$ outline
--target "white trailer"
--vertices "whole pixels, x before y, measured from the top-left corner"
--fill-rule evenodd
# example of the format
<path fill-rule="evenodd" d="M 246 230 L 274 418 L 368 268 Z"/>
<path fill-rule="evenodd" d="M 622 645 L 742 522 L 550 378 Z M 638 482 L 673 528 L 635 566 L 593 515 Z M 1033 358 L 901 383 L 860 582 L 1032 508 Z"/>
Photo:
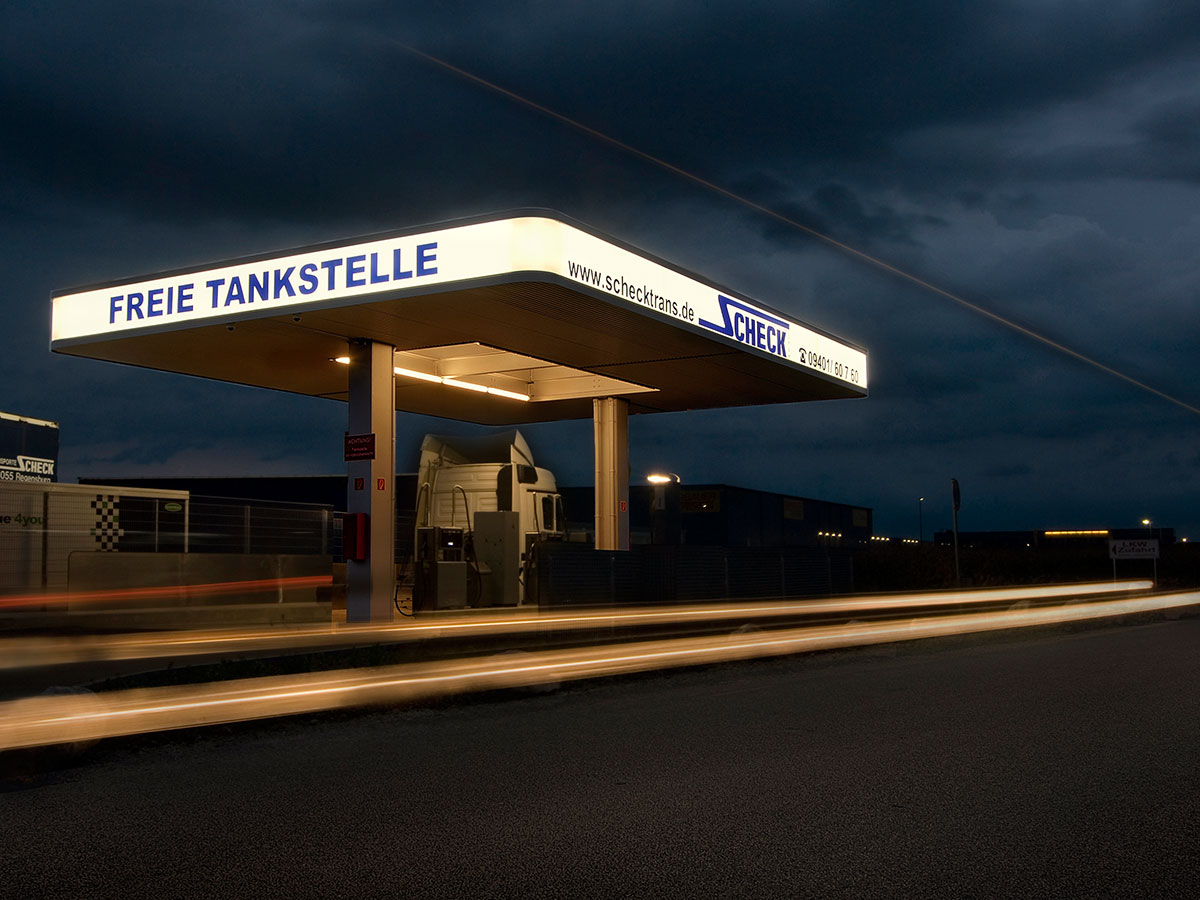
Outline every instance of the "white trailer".
<path fill-rule="evenodd" d="M 152 551 L 167 550 L 186 551 L 189 492 L 183 491 L 46 483 L 4 482 L 0 482 L 0 596 L 60 594 L 68 589 L 68 564 L 71 554 L 83 552 Z"/>

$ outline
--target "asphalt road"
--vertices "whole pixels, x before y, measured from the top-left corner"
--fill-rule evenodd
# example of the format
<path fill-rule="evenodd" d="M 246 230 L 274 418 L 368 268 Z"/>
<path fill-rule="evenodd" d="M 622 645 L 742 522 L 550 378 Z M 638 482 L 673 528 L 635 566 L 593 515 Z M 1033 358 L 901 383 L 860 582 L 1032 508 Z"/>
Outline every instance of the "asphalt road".
<path fill-rule="evenodd" d="M 1076 632 L 943 640 L 574 685 L 553 693 L 461 702 L 442 708 L 375 711 L 189 733 L 96 748 L 79 766 L 10 784 L 0 796 L 0 896 L 6 897 L 677 897 L 1196 897 L 1200 886 L 1200 618 Z"/>

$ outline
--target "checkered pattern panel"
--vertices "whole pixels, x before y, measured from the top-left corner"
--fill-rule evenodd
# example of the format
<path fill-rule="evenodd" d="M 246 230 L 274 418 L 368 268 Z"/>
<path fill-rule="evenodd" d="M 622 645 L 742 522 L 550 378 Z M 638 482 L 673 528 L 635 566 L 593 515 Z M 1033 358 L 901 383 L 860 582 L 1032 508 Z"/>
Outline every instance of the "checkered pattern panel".
<path fill-rule="evenodd" d="M 95 499 L 90 502 L 95 515 L 95 524 L 90 532 L 94 537 L 99 551 L 116 551 L 119 538 L 125 533 L 120 526 L 119 505 L 118 497 L 114 495 L 97 495 Z"/>

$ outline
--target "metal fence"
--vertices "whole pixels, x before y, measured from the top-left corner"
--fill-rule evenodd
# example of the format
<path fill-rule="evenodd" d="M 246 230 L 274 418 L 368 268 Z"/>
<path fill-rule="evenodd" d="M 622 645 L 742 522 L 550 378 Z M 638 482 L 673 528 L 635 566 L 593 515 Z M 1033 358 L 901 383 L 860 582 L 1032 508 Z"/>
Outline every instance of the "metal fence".
<path fill-rule="evenodd" d="M 340 535 L 339 523 L 331 506 L 322 505 L 192 496 L 190 504 L 188 551 L 194 553 L 224 553 L 320 555 L 333 554 Z"/>
<path fill-rule="evenodd" d="M 598 551 L 585 544 L 547 542 L 538 546 L 531 591 L 540 606 L 643 605 L 685 603 L 727 598 L 802 597 L 849 593 L 854 590 L 853 558 L 849 550 L 801 548 L 739 548 L 679 546 L 637 546 L 628 551 Z"/>

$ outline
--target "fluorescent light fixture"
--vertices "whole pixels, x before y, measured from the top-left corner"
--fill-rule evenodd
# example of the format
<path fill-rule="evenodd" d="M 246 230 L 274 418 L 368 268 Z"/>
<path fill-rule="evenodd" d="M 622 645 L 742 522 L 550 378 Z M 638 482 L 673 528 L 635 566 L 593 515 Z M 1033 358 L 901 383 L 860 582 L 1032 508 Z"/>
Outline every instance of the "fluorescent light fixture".
<path fill-rule="evenodd" d="M 395 375 L 473 391 L 525 402 L 529 402 L 531 398 L 526 394 L 436 375 L 402 367 L 392 367 Z M 332 357 L 332 361 L 345 365 L 349 365 L 350 360 L 348 356 Z"/>
<path fill-rule="evenodd" d="M 452 378 L 443 378 L 442 383 L 446 385 L 465 389 L 483 393 L 487 393 L 488 390 L 486 386 L 457 380 Z"/>
<path fill-rule="evenodd" d="M 531 399 L 529 395 L 493 387 L 488 387 L 486 391 L 490 394 L 516 400 L 527 402 Z"/>
<path fill-rule="evenodd" d="M 414 370 L 401 367 L 394 367 L 394 374 L 402 376 L 427 381 L 433 383 L 444 383 L 444 379 L 440 376 L 430 374 Z"/>

